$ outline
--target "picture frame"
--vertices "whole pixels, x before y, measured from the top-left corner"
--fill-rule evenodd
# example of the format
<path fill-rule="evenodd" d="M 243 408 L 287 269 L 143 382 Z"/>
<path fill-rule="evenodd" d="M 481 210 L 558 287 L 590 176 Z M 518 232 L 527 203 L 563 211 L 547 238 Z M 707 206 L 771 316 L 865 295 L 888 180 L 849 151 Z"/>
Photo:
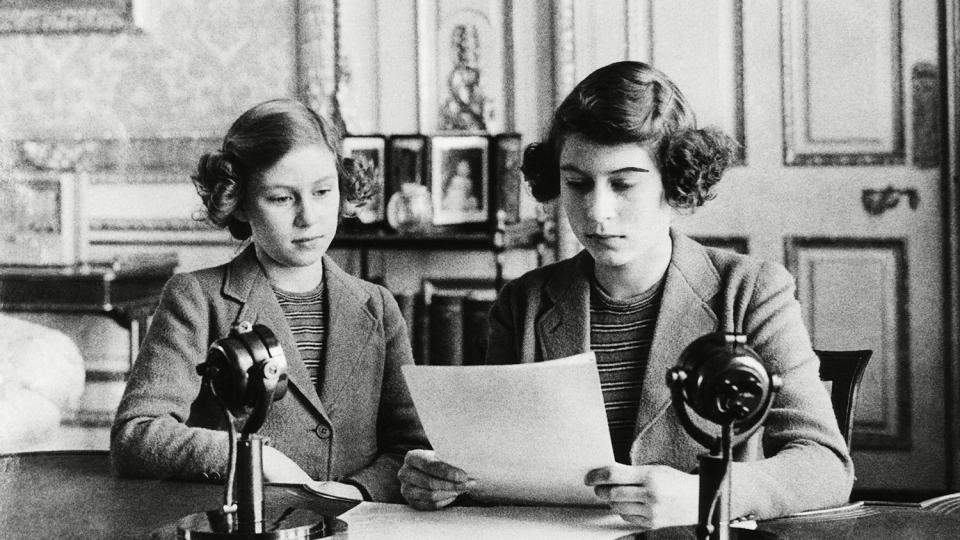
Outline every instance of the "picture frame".
<path fill-rule="evenodd" d="M 135 30 L 133 0 L 0 0 L 0 34 L 62 34 L 85 33 L 115 33 Z"/>
<path fill-rule="evenodd" d="M 0 265 L 11 266 L 70 266 L 86 260 L 87 229 L 81 198 L 87 181 L 84 174 L 71 173 L 52 175 L 9 175 L 0 182 L 0 260 Z"/>
<path fill-rule="evenodd" d="M 491 211 L 490 196 L 490 139 L 486 136 L 468 136 L 435 136 L 430 139 L 430 186 L 434 225 L 452 225 L 474 223 L 486 223 L 490 218 Z"/>
<path fill-rule="evenodd" d="M 421 134 L 399 134 L 390 136 L 388 143 L 388 172 L 386 181 L 391 194 L 400 191 L 400 186 L 404 183 L 415 183 L 429 187 L 428 183 L 427 156 L 428 138 Z"/>
<path fill-rule="evenodd" d="M 346 136 L 343 140 L 343 156 L 355 159 L 373 168 L 376 185 L 374 196 L 364 205 L 357 209 L 356 218 L 362 225 L 378 225 L 386 222 L 386 202 L 388 195 L 385 179 L 387 138 L 383 135 L 373 134 L 374 135 Z"/>
<path fill-rule="evenodd" d="M 519 222 L 521 217 L 520 198 L 522 179 L 521 167 L 523 150 L 521 136 L 517 133 L 504 133 L 491 136 L 493 170 L 492 177 L 494 182 L 495 208 L 504 212 L 506 224 L 513 224 Z"/>

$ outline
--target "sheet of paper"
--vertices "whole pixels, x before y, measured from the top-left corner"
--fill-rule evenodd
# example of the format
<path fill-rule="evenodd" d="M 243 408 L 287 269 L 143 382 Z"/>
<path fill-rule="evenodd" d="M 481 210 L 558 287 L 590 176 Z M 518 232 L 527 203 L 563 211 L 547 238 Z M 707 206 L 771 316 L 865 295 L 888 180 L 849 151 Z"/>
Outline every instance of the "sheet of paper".
<path fill-rule="evenodd" d="M 596 508 L 523 507 L 513 506 L 483 507 L 448 507 L 438 511 L 417 511 L 405 505 L 365 502 L 339 517 L 349 525 L 346 532 L 333 538 L 362 538 L 366 540 L 402 540 L 407 539 L 426 540 L 460 538 L 484 538 L 488 539 L 515 538 L 527 540 L 610 540 L 626 538 L 643 529 L 638 525 L 628 523 L 608 509 Z M 688 536 L 694 538 L 692 530 Z"/>
<path fill-rule="evenodd" d="M 466 471 L 479 485 L 471 492 L 475 498 L 552 505 L 600 505 L 592 489 L 582 484 L 588 470 L 614 463 L 614 459 L 595 359 L 592 352 L 567 358 L 529 364 L 485 366 L 404 366 L 403 371 L 415 405 L 428 437 L 439 458 Z"/>

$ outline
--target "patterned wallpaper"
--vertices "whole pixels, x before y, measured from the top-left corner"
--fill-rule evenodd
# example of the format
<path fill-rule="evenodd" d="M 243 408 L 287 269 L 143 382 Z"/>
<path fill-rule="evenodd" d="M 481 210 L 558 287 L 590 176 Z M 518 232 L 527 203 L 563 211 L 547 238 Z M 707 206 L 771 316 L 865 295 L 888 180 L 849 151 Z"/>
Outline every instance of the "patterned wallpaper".
<path fill-rule="evenodd" d="M 136 31 L 110 34 L 0 34 L 0 139 L 49 138 L 114 138 L 164 136 L 220 136 L 233 118 L 254 103 L 273 97 L 294 95 L 296 90 L 295 25 L 296 0 L 139 0 L 135 5 Z"/>

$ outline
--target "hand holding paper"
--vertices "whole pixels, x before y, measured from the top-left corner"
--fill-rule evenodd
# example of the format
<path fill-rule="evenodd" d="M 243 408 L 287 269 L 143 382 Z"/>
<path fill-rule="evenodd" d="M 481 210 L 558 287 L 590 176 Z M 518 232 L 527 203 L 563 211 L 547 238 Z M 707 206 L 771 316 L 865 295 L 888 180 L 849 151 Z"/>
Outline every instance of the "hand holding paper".
<path fill-rule="evenodd" d="M 484 366 L 404 366 L 403 371 L 420 418 L 439 459 L 465 471 L 477 484 L 470 492 L 477 498 L 501 501 L 561 505 L 598 505 L 603 504 L 583 482 L 587 471 L 614 463 L 599 379 L 593 352 L 567 358 L 531 364 Z"/>

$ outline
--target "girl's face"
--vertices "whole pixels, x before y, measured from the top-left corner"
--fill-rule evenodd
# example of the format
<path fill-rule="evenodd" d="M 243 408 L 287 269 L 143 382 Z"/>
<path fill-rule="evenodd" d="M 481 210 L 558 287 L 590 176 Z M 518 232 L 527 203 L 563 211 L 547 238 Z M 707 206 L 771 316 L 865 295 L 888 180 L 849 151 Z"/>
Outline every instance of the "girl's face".
<path fill-rule="evenodd" d="M 596 143 L 577 134 L 571 134 L 564 140 L 560 155 L 560 192 L 561 202 L 576 237 L 593 257 L 596 264 L 616 268 L 644 264 L 669 235 L 672 209 L 667 203 L 658 166 L 644 147 L 630 143 L 609 145 Z"/>
<path fill-rule="evenodd" d="M 334 154 L 323 145 L 310 144 L 294 148 L 250 185 L 241 207 L 235 214 L 237 218 L 250 224 L 254 243 L 261 263 L 267 270 L 297 267 L 309 267 L 321 263 L 321 258 L 328 248 L 336 232 L 340 207 L 338 176 Z"/>

